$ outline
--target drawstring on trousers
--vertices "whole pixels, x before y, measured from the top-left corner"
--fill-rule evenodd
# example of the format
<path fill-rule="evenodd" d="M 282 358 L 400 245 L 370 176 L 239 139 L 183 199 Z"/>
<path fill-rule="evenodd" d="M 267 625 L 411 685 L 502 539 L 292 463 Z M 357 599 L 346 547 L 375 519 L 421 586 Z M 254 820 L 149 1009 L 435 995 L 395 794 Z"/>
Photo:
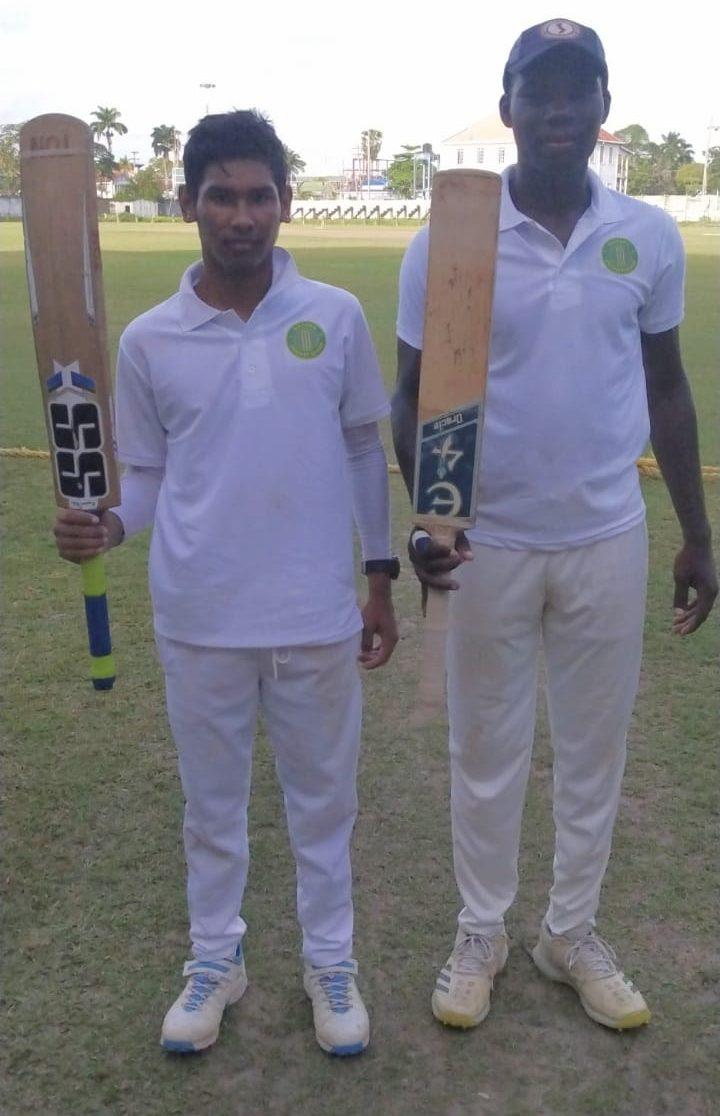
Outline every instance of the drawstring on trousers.
<path fill-rule="evenodd" d="M 272 654 L 273 674 L 275 680 L 278 680 L 278 666 L 286 665 L 290 661 L 291 653 L 288 648 L 272 648 Z"/>

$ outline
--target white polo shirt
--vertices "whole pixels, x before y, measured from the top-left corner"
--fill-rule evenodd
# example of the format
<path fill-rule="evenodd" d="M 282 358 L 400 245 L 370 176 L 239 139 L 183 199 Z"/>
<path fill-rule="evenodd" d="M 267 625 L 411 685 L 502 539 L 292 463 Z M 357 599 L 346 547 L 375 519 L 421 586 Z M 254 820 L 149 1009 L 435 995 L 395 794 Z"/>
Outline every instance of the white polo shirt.
<path fill-rule="evenodd" d="M 650 435 L 640 333 L 662 333 L 680 323 L 683 313 L 684 255 L 681 237 L 673 220 L 661 210 L 605 188 L 595 174 L 589 171 L 592 199 L 565 248 L 551 233 L 516 209 L 508 189 L 509 168 L 503 175 L 490 359 L 481 456 L 481 480 L 476 524 L 467 536 L 474 542 L 508 548 L 553 550 L 582 545 L 622 532 L 644 519 L 644 507 L 635 463 Z M 423 227 L 409 245 L 401 270 L 397 333 L 402 340 L 421 350 L 428 249 L 428 226 Z"/>
<path fill-rule="evenodd" d="M 117 382 L 117 428 L 120 459 L 127 464 L 164 468 L 150 551 L 150 584 L 157 632 L 170 638 L 203 646 L 276 647 L 337 642 L 355 634 L 361 627 L 354 580 L 352 502 L 342 429 L 375 421 L 387 413 L 388 405 L 375 352 L 360 305 L 351 293 L 300 277 L 287 251 L 274 249 L 272 287 L 246 323 L 233 311 L 219 311 L 200 300 L 193 289 L 203 265 L 195 264 L 184 274 L 178 293 L 132 322 L 120 340 Z"/>

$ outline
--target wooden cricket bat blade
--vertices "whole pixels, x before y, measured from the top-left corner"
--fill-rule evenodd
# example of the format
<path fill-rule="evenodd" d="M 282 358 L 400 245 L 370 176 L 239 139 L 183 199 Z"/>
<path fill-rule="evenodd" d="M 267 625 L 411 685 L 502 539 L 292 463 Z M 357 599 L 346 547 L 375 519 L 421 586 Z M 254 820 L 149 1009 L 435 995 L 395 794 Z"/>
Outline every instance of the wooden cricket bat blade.
<path fill-rule="evenodd" d="M 93 138 L 87 123 L 63 114 L 47 114 L 28 121 L 20 131 L 21 187 L 28 287 L 35 348 L 58 507 L 98 511 L 120 504 L 120 487 L 115 457 L 113 413 L 98 230 Z M 112 688 L 115 675 L 110 636 L 103 558 L 99 556 L 81 564 L 93 684 L 99 690 Z"/>
<path fill-rule="evenodd" d="M 435 174 L 430 215 L 428 271 L 418 405 L 418 425 L 414 493 L 414 521 L 438 543 L 452 549 L 457 533 L 473 525 L 478 495 L 484 398 L 487 378 L 501 186 L 500 176 L 477 170 L 449 170 Z M 419 688 L 420 714 L 428 720 L 444 708 L 446 689 L 445 657 L 449 592 L 430 588 L 428 594 Z"/>

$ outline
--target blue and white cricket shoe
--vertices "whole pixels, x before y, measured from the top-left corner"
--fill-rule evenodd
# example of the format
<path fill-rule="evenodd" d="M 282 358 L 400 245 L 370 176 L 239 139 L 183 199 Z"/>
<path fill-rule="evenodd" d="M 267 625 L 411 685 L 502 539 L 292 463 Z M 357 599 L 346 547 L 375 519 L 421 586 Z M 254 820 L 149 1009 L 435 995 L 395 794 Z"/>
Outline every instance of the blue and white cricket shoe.
<path fill-rule="evenodd" d="M 369 1018 L 356 984 L 358 965 L 351 959 L 335 965 L 322 967 L 306 966 L 304 974 L 304 988 L 312 1003 L 314 1024 L 317 1041 L 324 1051 L 337 1056 L 347 1056 L 361 1053 L 369 1044 Z"/>
<path fill-rule="evenodd" d="M 188 980 L 184 990 L 166 1014 L 161 1031 L 161 1046 L 168 1052 L 182 1054 L 198 1052 L 212 1045 L 218 1037 L 221 1020 L 226 1006 L 239 1000 L 246 990 L 248 982 L 241 948 L 239 945 L 235 958 L 218 961 L 194 960 L 184 964 L 183 974 Z"/>

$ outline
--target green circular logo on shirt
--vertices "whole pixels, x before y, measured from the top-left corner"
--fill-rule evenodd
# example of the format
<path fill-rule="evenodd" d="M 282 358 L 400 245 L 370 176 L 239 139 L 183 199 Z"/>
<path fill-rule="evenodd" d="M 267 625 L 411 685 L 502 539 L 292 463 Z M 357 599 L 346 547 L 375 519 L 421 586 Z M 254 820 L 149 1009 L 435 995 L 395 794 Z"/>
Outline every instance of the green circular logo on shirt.
<path fill-rule="evenodd" d="M 612 238 L 604 243 L 602 250 L 602 258 L 606 267 L 613 272 L 619 274 L 628 274 L 636 269 L 638 262 L 638 254 L 636 248 L 630 240 L 623 238 Z"/>
<path fill-rule="evenodd" d="M 295 356 L 301 359 L 311 359 L 321 355 L 326 345 L 326 336 L 322 328 L 312 321 L 303 321 L 295 324 L 287 331 L 286 342 L 289 349 Z"/>

